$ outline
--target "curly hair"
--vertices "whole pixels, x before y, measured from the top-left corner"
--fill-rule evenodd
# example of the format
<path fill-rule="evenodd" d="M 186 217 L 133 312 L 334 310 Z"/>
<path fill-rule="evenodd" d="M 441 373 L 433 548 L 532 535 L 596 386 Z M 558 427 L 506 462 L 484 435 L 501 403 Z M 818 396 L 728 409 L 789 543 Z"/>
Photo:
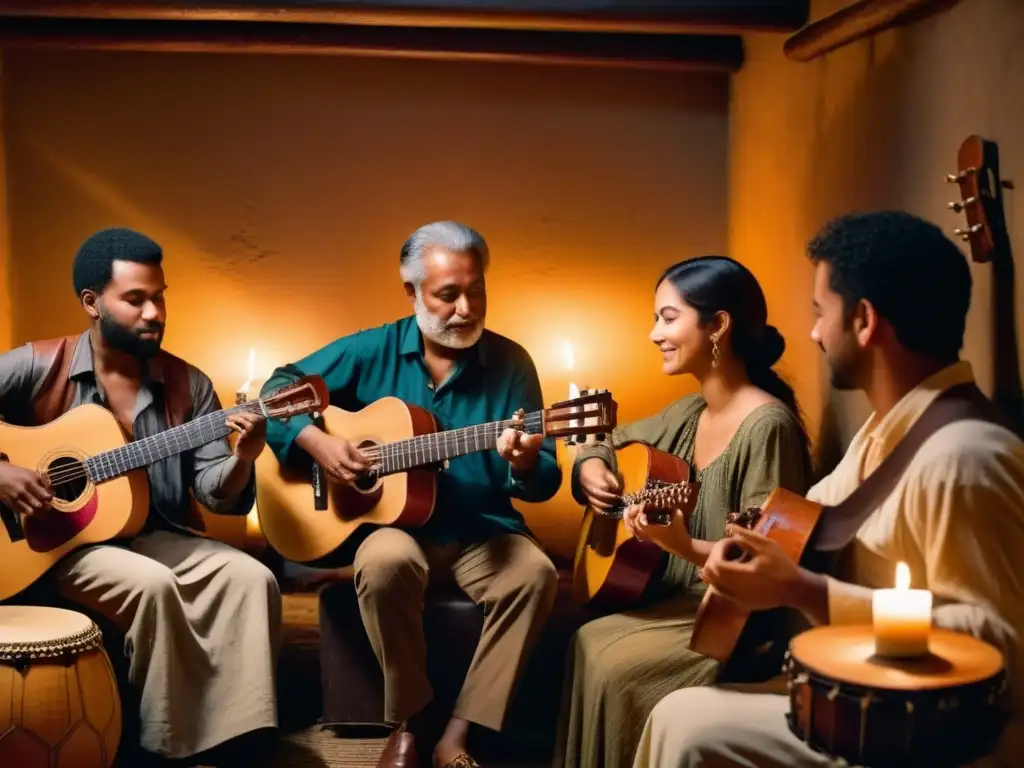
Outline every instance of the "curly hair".
<path fill-rule="evenodd" d="M 858 301 L 865 300 L 891 325 L 899 342 L 910 352 L 943 361 L 956 360 L 962 347 L 972 287 L 970 268 L 958 247 L 935 225 L 911 214 L 897 211 L 846 214 L 827 223 L 808 245 L 808 253 L 814 263 L 824 262 L 830 265 L 829 287 L 842 298 L 844 310 L 849 315 Z"/>
<path fill-rule="evenodd" d="M 125 227 L 118 227 L 101 230 L 93 234 L 80 246 L 74 258 L 72 270 L 73 284 L 76 295 L 80 296 L 83 290 L 102 292 L 112 279 L 113 261 L 127 261 L 145 264 L 161 264 L 163 254 L 161 246 L 145 235 Z"/>

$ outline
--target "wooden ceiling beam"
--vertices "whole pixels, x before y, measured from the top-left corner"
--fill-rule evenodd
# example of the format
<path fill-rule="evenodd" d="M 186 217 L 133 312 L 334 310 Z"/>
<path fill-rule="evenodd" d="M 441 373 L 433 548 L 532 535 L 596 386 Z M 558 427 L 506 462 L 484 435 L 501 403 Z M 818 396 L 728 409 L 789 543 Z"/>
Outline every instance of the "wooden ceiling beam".
<path fill-rule="evenodd" d="M 735 72 L 743 65 L 743 41 L 737 36 L 660 35 L 554 32 L 523 30 L 455 29 L 350 26 L 322 24 L 270 24 L 254 22 L 119 20 L 44 18 L 17 18 L 0 25 L 0 45 L 6 48 L 39 48 L 193 52 L 289 53 L 549 64 L 672 71 Z"/>
<path fill-rule="evenodd" d="M 29 16 L 67 19 L 229 21 L 293 23 L 319 23 L 398 27 L 445 27 L 678 34 L 682 33 L 733 34 L 749 31 L 795 31 L 808 21 L 810 0 L 453 0 L 429 2 L 422 0 L 220 0 L 184 2 L 173 0 L 0 0 L 0 16 Z"/>
<path fill-rule="evenodd" d="M 799 62 L 808 62 L 839 48 L 894 27 L 909 24 L 957 4 L 961 0 L 860 0 L 806 26 L 788 38 L 784 44 L 784 53 L 788 59 Z"/>

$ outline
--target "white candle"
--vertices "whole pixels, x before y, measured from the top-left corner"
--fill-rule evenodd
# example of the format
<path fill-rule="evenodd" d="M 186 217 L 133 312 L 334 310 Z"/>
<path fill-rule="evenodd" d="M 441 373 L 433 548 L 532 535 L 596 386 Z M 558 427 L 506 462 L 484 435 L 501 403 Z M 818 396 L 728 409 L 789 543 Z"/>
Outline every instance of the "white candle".
<path fill-rule="evenodd" d="M 925 655 L 928 651 L 928 639 L 931 627 L 932 595 L 929 590 L 909 589 L 910 573 L 906 563 L 898 562 L 896 572 L 896 589 L 876 589 L 873 594 L 873 623 L 876 655 L 892 657 L 911 657 Z"/>

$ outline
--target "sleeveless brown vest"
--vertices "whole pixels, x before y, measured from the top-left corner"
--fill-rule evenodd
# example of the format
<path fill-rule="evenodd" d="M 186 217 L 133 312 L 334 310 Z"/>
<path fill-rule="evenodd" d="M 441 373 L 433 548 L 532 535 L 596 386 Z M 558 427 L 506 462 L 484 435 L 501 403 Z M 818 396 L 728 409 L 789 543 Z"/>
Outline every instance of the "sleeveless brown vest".
<path fill-rule="evenodd" d="M 32 405 L 32 417 L 36 426 L 51 422 L 71 409 L 75 394 L 75 384 L 69 376 L 72 360 L 79 335 L 31 342 L 35 356 L 46 361 L 46 371 L 42 385 Z M 161 349 L 158 354 L 164 377 L 164 402 L 168 428 L 184 423 L 193 406 L 187 364 L 181 359 Z"/>
<path fill-rule="evenodd" d="M 35 355 L 46 361 L 46 371 L 42 385 L 32 405 L 32 417 L 36 426 L 51 422 L 71 409 L 75 394 L 75 383 L 69 376 L 71 365 L 79 335 L 75 335 L 34 342 L 30 343 Z M 168 428 L 178 426 L 186 421 L 193 408 L 188 369 L 186 362 L 162 349 L 158 354 L 164 378 L 164 404 Z M 184 527 L 199 535 L 204 535 L 206 525 L 193 497 L 189 494 L 190 503 Z"/>

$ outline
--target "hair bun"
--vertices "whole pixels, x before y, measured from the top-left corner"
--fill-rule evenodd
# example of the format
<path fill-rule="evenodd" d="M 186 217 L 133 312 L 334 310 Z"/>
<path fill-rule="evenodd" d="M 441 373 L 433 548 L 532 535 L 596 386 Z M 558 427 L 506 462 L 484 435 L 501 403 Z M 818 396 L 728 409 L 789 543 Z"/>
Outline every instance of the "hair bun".
<path fill-rule="evenodd" d="M 762 364 L 769 368 L 775 365 L 784 353 L 786 346 L 784 338 L 775 326 L 769 324 L 765 327 L 760 345 L 758 356 Z"/>

